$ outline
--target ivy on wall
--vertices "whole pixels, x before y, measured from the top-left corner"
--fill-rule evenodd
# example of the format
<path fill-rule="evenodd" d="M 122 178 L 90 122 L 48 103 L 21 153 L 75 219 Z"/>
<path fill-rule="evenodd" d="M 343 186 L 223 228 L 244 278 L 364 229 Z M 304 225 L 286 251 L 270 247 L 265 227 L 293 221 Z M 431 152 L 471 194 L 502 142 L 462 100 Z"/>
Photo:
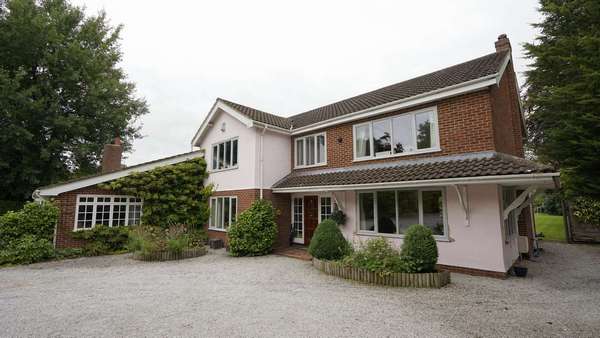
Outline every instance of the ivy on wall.
<path fill-rule="evenodd" d="M 171 224 L 184 224 L 196 226 L 205 224 L 209 216 L 209 208 L 208 201 L 212 191 L 212 186 L 204 186 L 203 182 L 208 175 L 206 171 L 206 162 L 202 157 L 176 164 L 156 168 L 149 171 L 136 173 L 100 185 L 101 188 L 111 190 L 121 194 L 131 195 L 143 199 L 142 224 L 167 227 Z"/>

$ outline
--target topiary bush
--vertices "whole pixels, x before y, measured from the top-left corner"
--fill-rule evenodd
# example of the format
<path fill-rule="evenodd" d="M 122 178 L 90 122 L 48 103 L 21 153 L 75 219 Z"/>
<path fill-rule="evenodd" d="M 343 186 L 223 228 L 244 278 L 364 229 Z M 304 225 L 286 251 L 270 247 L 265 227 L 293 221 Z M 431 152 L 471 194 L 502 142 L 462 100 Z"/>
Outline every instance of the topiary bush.
<path fill-rule="evenodd" d="M 382 277 L 393 273 L 402 271 L 402 263 L 399 252 L 394 248 L 390 244 L 385 238 L 376 238 L 367 241 L 361 248 L 345 258 L 344 257 L 343 264 L 357 268 L 361 268 L 378 274 Z"/>
<path fill-rule="evenodd" d="M 110 227 L 105 225 L 95 225 L 92 229 L 86 230 L 74 231 L 72 234 L 72 238 L 85 240 L 85 243 L 82 248 L 84 255 L 92 256 L 103 255 L 114 253 L 125 252 L 129 237 L 130 228 L 125 226 Z"/>
<path fill-rule="evenodd" d="M 237 221 L 228 228 L 229 247 L 229 251 L 232 256 L 253 256 L 264 255 L 270 253 L 276 240 L 278 229 L 275 220 L 277 211 L 268 200 L 257 200 L 246 210 L 239 215 Z"/>
<path fill-rule="evenodd" d="M 402 272 L 415 273 L 419 273 L 434 272 L 438 257 L 437 243 L 434 238 L 431 229 L 422 225 L 416 224 L 409 227 L 406 233 L 401 250 L 400 257 L 402 261 Z"/>
<path fill-rule="evenodd" d="M 31 235 L 28 234 L 10 242 L 11 243 L 0 251 L 0 265 L 11 264 L 29 264 L 49 259 L 54 257 L 54 249 L 52 243 L 46 239 Z"/>
<path fill-rule="evenodd" d="M 349 254 L 352 250 L 350 245 L 346 239 L 343 236 L 335 221 L 328 219 L 320 223 L 317 227 L 311 240 L 308 250 L 309 254 L 318 259 L 327 260 L 338 260 Z"/>

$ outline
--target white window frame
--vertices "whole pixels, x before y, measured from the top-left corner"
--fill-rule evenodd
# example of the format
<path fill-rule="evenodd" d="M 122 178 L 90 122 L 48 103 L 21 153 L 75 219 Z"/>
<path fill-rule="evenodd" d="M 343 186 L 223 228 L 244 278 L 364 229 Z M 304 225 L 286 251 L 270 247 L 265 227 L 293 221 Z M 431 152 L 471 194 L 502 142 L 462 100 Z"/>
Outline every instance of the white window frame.
<path fill-rule="evenodd" d="M 331 209 L 331 213 L 330 218 L 333 213 L 336 210 L 337 206 L 335 203 L 334 198 L 330 195 L 319 195 L 318 198 L 319 219 L 319 223 L 321 223 L 324 219 L 323 220 L 322 207 L 323 207 L 322 200 L 324 198 L 329 198 L 330 202 Z"/>
<path fill-rule="evenodd" d="M 300 195 L 302 196 L 292 196 L 291 201 L 291 218 L 292 230 L 294 233 L 293 242 L 299 244 L 304 244 L 304 236 L 305 232 L 304 223 L 304 210 L 305 206 L 304 201 L 304 195 Z M 296 215 L 295 210 L 296 202 L 295 204 L 296 199 L 300 199 L 302 201 L 302 205 L 300 214 L 302 226 L 302 237 L 295 237 L 296 232 L 295 225 L 295 221 L 294 216 Z"/>
<path fill-rule="evenodd" d="M 437 107 L 434 106 L 401 114 L 373 120 L 353 125 L 353 137 L 352 141 L 353 147 L 353 162 L 385 158 L 407 156 L 417 154 L 436 152 L 441 150 L 440 146 L 439 137 Z M 415 150 L 396 154 L 393 152 L 394 148 L 393 139 L 394 141 L 393 118 L 408 115 L 412 117 L 411 134 L 415 143 Z M 388 119 L 390 124 L 391 150 L 389 154 L 379 153 L 379 157 L 374 151 L 373 132 L 373 123 L 384 121 Z M 436 146 L 424 149 L 416 149 L 417 145 L 416 122 L 416 116 L 423 113 L 430 113 L 432 121 L 432 137 L 431 142 Z M 366 125 L 370 126 L 369 127 L 370 156 L 358 156 L 356 146 L 356 128 Z"/>
<path fill-rule="evenodd" d="M 209 230 L 227 232 L 228 227 L 237 220 L 239 207 L 239 201 L 237 196 L 215 196 L 210 198 L 209 205 L 210 211 L 208 228 Z M 229 224 L 224 224 L 224 217 L 225 213 L 223 212 L 221 215 L 220 226 L 218 223 L 217 225 L 213 224 L 213 206 L 219 198 L 229 199 L 229 208 L 228 212 L 229 216 Z M 231 199 L 236 199 L 235 208 L 235 221 L 232 217 Z"/>
<path fill-rule="evenodd" d="M 356 191 L 356 217 L 355 232 L 359 235 L 375 236 L 397 238 L 404 238 L 405 235 L 399 233 L 398 206 L 398 191 L 417 191 L 418 195 L 419 224 L 423 224 L 423 208 L 422 193 L 425 191 L 439 191 L 442 195 L 442 204 L 443 208 L 442 212 L 444 229 L 444 235 L 432 235 L 438 241 L 449 241 L 449 229 L 447 219 L 447 204 L 445 187 L 440 188 L 432 187 L 430 188 L 416 188 L 394 189 L 382 189 L 374 190 Z M 382 192 L 385 191 L 394 191 L 396 214 L 396 234 L 382 233 L 378 233 L 378 217 L 377 192 Z M 360 229 L 360 194 L 367 194 L 369 193 L 373 194 L 373 199 L 374 231 Z"/>
<path fill-rule="evenodd" d="M 517 237 L 519 232 L 518 227 L 518 217 L 516 214 L 514 209 L 509 214 L 506 220 L 501 219 L 503 229 L 505 244 L 509 243 L 516 237 Z M 505 186 L 501 186 L 500 193 L 500 200 L 502 206 L 500 210 L 504 210 L 513 201 L 517 198 L 517 191 L 516 187 Z M 506 189 L 511 195 L 511 201 L 507 204 L 505 203 L 504 198 L 504 193 Z"/>
<path fill-rule="evenodd" d="M 293 143 L 294 141 L 294 168 L 307 168 L 327 165 L 327 136 L 325 131 L 318 133 L 307 135 L 300 137 L 294 138 Z M 308 154 L 307 147 L 307 138 L 311 138 L 309 137 L 314 137 L 314 148 L 315 164 L 307 165 Z M 317 162 L 318 147 L 317 136 L 323 136 L 324 140 L 324 157 L 322 162 Z M 302 165 L 298 165 L 297 156 L 297 146 L 298 140 L 303 140 L 303 158 L 304 160 Z"/>
<path fill-rule="evenodd" d="M 209 172 L 217 172 L 230 170 L 234 170 L 239 168 L 240 157 L 239 156 L 240 144 L 239 137 L 234 137 L 228 139 L 211 144 L 210 151 L 210 157 L 211 155 L 210 164 L 210 168 Z M 225 153 L 224 156 L 229 155 L 230 159 L 230 164 L 233 159 L 233 141 L 237 139 L 237 162 L 235 166 L 232 165 L 228 167 L 221 168 L 221 169 L 217 168 L 213 168 L 213 163 L 215 163 L 214 152 L 214 147 L 217 146 L 217 154 L 216 163 L 218 168 L 218 159 L 219 153 L 218 151 L 219 145 L 223 144 L 224 149 Z M 231 146 L 228 152 L 226 148 L 225 150 L 225 145 L 227 142 L 231 142 Z"/>
<path fill-rule="evenodd" d="M 133 226 L 128 224 L 129 222 L 129 209 L 131 205 L 140 205 L 140 225 L 143 212 L 143 200 L 134 196 L 126 195 L 98 195 L 82 194 L 76 196 L 76 202 L 74 222 L 73 227 L 74 231 L 80 231 L 93 229 L 96 225 L 96 217 L 97 211 L 96 209 L 98 205 L 110 205 L 109 212 L 108 227 L 113 227 L 113 217 L 114 205 L 126 205 L 124 225 L 117 225 L 120 226 Z M 81 205 L 92 205 L 92 224 L 90 228 L 78 228 L 79 206 Z M 81 202 L 80 198 L 93 198 L 93 202 Z M 98 198 L 106 198 L 110 198 L 110 202 L 98 202 Z M 126 198 L 127 202 L 115 202 L 114 198 Z M 139 199 L 139 201 L 131 202 L 132 197 L 134 199 Z"/>

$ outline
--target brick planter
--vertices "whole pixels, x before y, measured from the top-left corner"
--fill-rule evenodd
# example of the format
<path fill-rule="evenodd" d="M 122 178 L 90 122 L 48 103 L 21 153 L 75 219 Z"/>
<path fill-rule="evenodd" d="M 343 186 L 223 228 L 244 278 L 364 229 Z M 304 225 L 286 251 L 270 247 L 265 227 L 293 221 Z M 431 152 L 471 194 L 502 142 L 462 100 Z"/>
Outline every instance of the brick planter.
<path fill-rule="evenodd" d="M 205 247 L 200 247 L 196 248 L 184 249 L 181 253 L 174 253 L 167 251 L 158 252 L 148 255 L 142 256 L 140 252 L 133 252 L 133 258 L 137 260 L 146 261 L 161 261 L 178 260 L 182 259 L 198 257 L 204 255 L 207 251 Z"/>
<path fill-rule="evenodd" d="M 327 274 L 366 283 L 369 283 L 388 286 L 401 287 L 434 288 L 440 288 L 450 283 L 450 273 L 447 271 L 442 271 L 431 273 L 393 273 L 387 276 L 382 277 L 373 272 L 357 268 L 346 267 L 338 262 L 332 261 L 324 261 L 313 258 L 313 266 L 319 270 Z"/>

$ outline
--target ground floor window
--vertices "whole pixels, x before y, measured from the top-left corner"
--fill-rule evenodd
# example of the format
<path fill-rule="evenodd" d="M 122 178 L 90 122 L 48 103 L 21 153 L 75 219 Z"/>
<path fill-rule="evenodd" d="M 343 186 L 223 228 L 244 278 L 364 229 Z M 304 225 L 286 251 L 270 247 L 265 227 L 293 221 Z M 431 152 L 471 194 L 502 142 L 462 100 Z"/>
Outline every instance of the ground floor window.
<path fill-rule="evenodd" d="M 430 228 L 435 236 L 446 236 L 446 227 L 444 207 L 444 191 L 440 189 L 418 189 L 413 190 L 389 190 L 366 192 L 358 192 L 359 231 L 386 234 L 393 234 L 400 235 L 404 234 L 409 226 L 415 224 L 422 224 Z"/>
<path fill-rule="evenodd" d="M 227 196 L 225 197 L 211 197 L 210 202 L 210 208 L 211 214 L 209 220 L 209 229 L 226 230 L 237 218 L 237 197 L 233 196 Z"/>
<path fill-rule="evenodd" d="M 303 239 L 303 210 L 304 212 L 303 203 L 303 197 L 293 198 L 292 228 L 293 227 L 292 231 L 294 238 L 299 239 Z"/>
<path fill-rule="evenodd" d="M 512 237 L 517 233 L 517 217 L 514 210 L 509 213 L 508 218 L 503 221 L 505 232 L 505 241 L 509 242 Z M 504 187 L 502 189 L 502 194 L 503 210 L 507 208 L 516 198 L 516 191 L 514 188 Z"/>
<path fill-rule="evenodd" d="M 108 226 L 113 226 L 136 225 L 140 224 L 142 212 L 142 200 L 131 196 L 87 195 L 77 195 L 77 211 L 75 225 L 75 230 L 90 229 L 95 225 L 100 224 Z"/>
<path fill-rule="evenodd" d="M 332 213 L 334 209 L 334 207 L 332 203 L 332 198 L 330 197 L 321 197 L 320 200 L 320 220 L 322 221 L 331 218 Z"/>

